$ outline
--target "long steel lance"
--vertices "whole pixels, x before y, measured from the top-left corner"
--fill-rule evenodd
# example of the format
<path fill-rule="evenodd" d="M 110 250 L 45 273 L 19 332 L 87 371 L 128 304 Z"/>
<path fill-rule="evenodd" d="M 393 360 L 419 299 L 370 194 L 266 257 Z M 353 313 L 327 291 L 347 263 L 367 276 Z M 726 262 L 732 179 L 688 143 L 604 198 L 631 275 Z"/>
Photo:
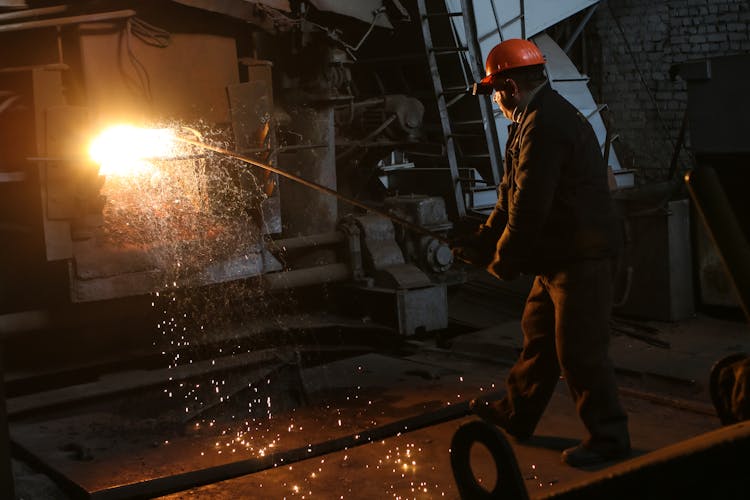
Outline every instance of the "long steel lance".
<path fill-rule="evenodd" d="M 265 163 L 256 160 L 232 150 L 209 144 L 193 139 L 177 135 L 174 137 L 181 142 L 218 153 L 264 169 L 304 185 L 318 191 L 326 193 L 354 206 L 358 207 L 389 219 L 414 232 L 428 236 L 446 244 L 450 245 L 450 241 L 443 236 L 408 220 L 381 209 L 370 206 L 357 200 L 342 194 L 330 188 L 290 173 Z"/>

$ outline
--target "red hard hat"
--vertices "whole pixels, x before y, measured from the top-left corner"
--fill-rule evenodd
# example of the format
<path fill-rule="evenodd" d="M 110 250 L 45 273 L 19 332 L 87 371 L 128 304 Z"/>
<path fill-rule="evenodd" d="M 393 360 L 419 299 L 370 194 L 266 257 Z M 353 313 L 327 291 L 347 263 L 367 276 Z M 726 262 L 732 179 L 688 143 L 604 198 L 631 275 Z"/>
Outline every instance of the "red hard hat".
<path fill-rule="evenodd" d="M 508 39 L 495 46 L 488 55 L 486 61 L 486 77 L 480 82 L 483 84 L 490 84 L 493 76 L 503 71 L 515 68 L 545 64 L 545 58 L 537 46 L 533 43 L 527 40 L 521 39 Z"/>

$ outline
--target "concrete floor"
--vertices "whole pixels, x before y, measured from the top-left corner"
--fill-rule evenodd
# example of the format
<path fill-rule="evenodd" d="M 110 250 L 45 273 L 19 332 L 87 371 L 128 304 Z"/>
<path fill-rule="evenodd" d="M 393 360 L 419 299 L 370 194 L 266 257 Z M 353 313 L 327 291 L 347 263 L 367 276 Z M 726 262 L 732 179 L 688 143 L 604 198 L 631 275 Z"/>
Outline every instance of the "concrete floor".
<path fill-rule="evenodd" d="M 157 418 L 150 414 L 154 396 L 145 394 L 78 413 L 13 424 L 12 437 L 91 491 L 136 481 L 229 463 L 327 442 L 446 406 L 464 403 L 474 396 L 499 389 L 522 341 L 513 299 L 504 307 L 491 307 L 491 299 L 461 292 L 451 296 L 452 321 L 479 329 L 436 345 L 435 340 L 413 340 L 397 353 L 376 352 L 304 369 L 301 374 L 307 401 L 305 405 L 274 391 L 274 413 L 256 418 L 246 427 L 236 415 L 238 407 L 217 408 L 214 427 L 176 430 L 173 415 Z M 635 456 L 720 427 L 710 407 L 705 383 L 712 363 L 737 350 L 750 352 L 750 330 L 745 323 L 698 316 L 680 323 L 645 323 L 652 335 L 671 347 L 657 347 L 627 336 L 613 336 L 611 352 L 622 389 L 622 401 L 629 414 Z M 161 497 L 170 499 L 309 498 L 458 498 L 450 465 L 450 441 L 457 428 L 473 418 L 465 417 L 289 464 L 279 463 L 267 470 Z M 584 434 L 562 379 L 533 439 L 524 444 L 512 443 L 525 483 L 532 498 L 585 479 L 594 471 L 570 468 L 560 463 L 560 450 L 575 444 Z M 63 494 L 37 473 L 18 462 L 19 491 L 27 498 L 66 498 Z M 480 448 L 473 453 L 472 462 L 477 478 L 491 486 L 496 479 L 487 454 Z M 241 427 L 240 440 L 231 435 Z"/>

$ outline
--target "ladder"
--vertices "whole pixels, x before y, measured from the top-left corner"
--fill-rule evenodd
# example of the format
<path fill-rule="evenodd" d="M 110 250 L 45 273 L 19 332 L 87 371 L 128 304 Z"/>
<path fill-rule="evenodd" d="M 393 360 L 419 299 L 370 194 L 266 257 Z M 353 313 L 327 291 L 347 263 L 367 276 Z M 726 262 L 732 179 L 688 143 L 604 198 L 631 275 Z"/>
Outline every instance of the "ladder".
<path fill-rule="evenodd" d="M 461 10 L 450 9 L 445 0 L 431 3 L 440 7 L 440 11 L 427 11 L 426 0 L 417 0 L 420 23 L 444 141 L 444 150 L 451 182 L 450 194 L 447 201 L 455 216 L 460 218 L 494 203 L 480 202 L 478 194 L 485 192 L 495 195 L 502 169 L 497 134 L 489 96 L 469 97 L 478 109 L 477 118 L 459 119 L 452 116 L 450 109 L 466 96 L 468 87 L 483 76 L 483 64 L 476 32 L 472 0 L 461 0 Z M 456 24 L 452 20 L 462 18 L 466 42 L 462 46 L 456 32 Z M 461 74 L 460 84 L 445 85 L 445 74 L 449 69 L 453 76 Z M 483 163 L 483 176 L 466 164 L 478 161 Z M 436 23 L 443 23 L 440 28 L 436 30 Z M 476 131 L 479 125 L 483 128 L 481 132 Z M 483 143 L 482 147 L 478 150 L 478 142 Z M 449 28 L 446 32 L 446 18 Z"/>

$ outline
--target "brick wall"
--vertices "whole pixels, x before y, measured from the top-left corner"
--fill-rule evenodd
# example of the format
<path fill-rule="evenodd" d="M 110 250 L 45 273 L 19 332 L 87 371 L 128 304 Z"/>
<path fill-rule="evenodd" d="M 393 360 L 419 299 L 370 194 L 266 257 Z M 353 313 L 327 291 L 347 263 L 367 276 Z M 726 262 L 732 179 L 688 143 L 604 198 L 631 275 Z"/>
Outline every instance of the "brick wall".
<path fill-rule="evenodd" d="M 592 91 L 599 102 L 608 104 L 613 131 L 621 137 L 614 145 L 624 168 L 636 168 L 639 183 L 665 179 L 687 104 L 686 84 L 680 80 L 670 81 L 669 70 L 672 64 L 718 56 L 750 52 L 750 5 L 748 0 L 609 0 L 601 3 L 587 30 L 587 59 Z M 680 165 L 690 164 L 690 156 L 681 154 Z"/>

